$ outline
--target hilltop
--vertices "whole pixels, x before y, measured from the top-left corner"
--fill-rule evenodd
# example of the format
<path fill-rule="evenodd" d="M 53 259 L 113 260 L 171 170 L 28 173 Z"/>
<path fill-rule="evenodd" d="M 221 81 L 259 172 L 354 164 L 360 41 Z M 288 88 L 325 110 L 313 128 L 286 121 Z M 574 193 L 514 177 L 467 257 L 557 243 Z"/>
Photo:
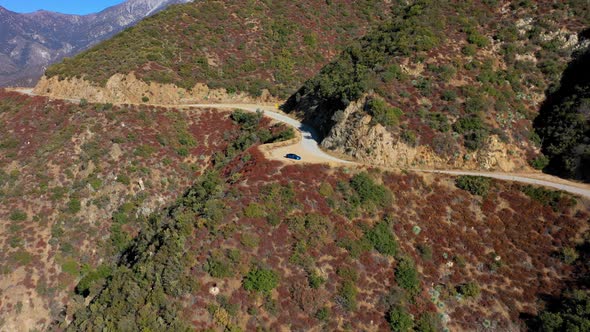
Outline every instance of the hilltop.
<path fill-rule="evenodd" d="M 130 74 L 146 83 L 172 84 L 189 91 L 202 83 L 211 89 L 224 88 L 228 93 L 245 92 L 252 96 L 260 96 L 265 88 L 274 96 L 285 97 L 291 94 L 307 79 L 311 77 L 324 65 L 334 58 L 350 40 L 362 36 L 371 24 L 379 22 L 388 16 L 395 2 L 373 0 L 351 1 L 337 0 L 330 1 L 318 0 L 299 2 L 281 0 L 275 1 L 201 1 L 173 7 L 149 18 L 109 40 L 75 57 L 50 67 L 46 72 L 47 77 L 62 80 L 81 78 L 92 84 L 94 90 L 104 87 L 109 90 L 108 80 L 116 74 Z M 151 94 L 147 87 L 136 91 L 155 101 L 157 97 Z M 49 87 L 60 85 L 54 79 Z M 83 95 L 77 97 L 91 99 Z M 127 88 L 119 86 L 118 90 Z"/>
<path fill-rule="evenodd" d="M 587 2 L 567 2 L 539 1 L 535 2 L 485 1 L 464 2 L 444 1 L 417 1 L 410 5 L 397 8 L 391 18 L 348 47 L 337 59 L 325 67 L 285 103 L 284 110 L 294 113 L 319 130 L 323 136 L 322 147 L 369 163 L 388 166 L 475 169 L 525 170 L 530 167 L 543 168 L 546 162 L 540 154 L 542 139 L 533 128 L 532 121 L 538 114 L 546 95 L 556 88 L 573 52 L 583 51 L 590 44 L 584 31 L 590 24 Z"/>
<path fill-rule="evenodd" d="M 188 2 L 185 0 L 128 0 L 121 4 L 110 7 L 98 13 L 86 15 L 71 15 L 46 11 L 40 11 L 24 14 L 12 12 L 0 6 L 0 86 L 34 86 L 42 75 L 48 65 L 60 61 L 65 57 L 72 56 L 136 23 L 142 19 L 164 9 L 169 5 Z"/>

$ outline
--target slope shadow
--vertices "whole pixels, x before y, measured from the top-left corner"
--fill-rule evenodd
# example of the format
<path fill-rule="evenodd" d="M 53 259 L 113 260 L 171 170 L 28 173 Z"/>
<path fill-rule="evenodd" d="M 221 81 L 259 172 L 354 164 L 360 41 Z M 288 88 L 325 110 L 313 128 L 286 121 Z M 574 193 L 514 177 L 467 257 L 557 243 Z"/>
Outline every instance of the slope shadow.
<path fill-rule="evenodd" d="M 544 154 L 550 157 L 549 165 L 542 171 L 564 177 L 569 177 L 590 182 L 590 103 L 584 104 L 583 99 L 590 99 L 590 47 L 584 51 L 574 55 L 573 59 L 563 73 L 557 90 L 548 89 L 546 93 L 546 99 L 541 106 L 539 114 L 532 124 L 542 140 L 542 150 Z M 581 40 L 590 39 L 590 27 L 579 34 Z"/>

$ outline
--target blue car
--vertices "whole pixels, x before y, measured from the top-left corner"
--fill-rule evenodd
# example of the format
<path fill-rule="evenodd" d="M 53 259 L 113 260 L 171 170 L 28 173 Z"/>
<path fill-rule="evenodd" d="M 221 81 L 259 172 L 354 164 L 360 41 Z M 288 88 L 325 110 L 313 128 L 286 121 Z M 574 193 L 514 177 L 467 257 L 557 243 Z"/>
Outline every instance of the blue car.
<path fill-rule="evenodd" d="M 284 156 L 289 159 L 297 160 L 301 160 L 301 157 L 299 155 L 291 153 L 287 154 Z"/>

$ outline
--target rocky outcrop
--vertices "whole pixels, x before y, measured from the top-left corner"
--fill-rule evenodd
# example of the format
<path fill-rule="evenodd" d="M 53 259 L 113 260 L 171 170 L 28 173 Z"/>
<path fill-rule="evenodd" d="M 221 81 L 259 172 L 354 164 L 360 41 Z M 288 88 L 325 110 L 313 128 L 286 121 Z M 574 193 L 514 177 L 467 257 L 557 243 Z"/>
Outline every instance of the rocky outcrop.
<path fill-rule="evenodd" d="M 528 168 L 521 151 L 517 146 L 501 142 L 496 135 L 490 136 L 484 148 L 472 153 L 461 153 L 448 157 L 436 153 L 430 146 L 424 145 L 412 146 L 407 144 L 392 132 L 381 125 L 372 123 L 372 117 L 364 111 L 367 96 L 349 104 L 349 105 L 340 115 L 332 117 L 338 120 L 322 141 L 321 146 L 326 150 L 350 156 L 362 162 L 388 167 L 419 168 L 444 168 L 514 171 Z"/>
<path fill-rule="evenodd" d="M 132 72 L 126 75 L 116 74 L 109 79 L 104 87 L 95 84 L 83 78 L 74 78 L 61 80 L 57 77 L 42 77 L 34 90 L 36 94 L 58 99 L 85 99 L 90 102 L 105 103 L 145 103 L 162 105 L 218 102 L 268 103 L 277 102 L 265 89 L 260 97 L 255 98 L 243 93 L 229 93 L 224 89 L 210 89 L 207 85 L 199 83 L 189 90 L 184 89 L 172 84 L 147 83 L 137 78 Z"/>

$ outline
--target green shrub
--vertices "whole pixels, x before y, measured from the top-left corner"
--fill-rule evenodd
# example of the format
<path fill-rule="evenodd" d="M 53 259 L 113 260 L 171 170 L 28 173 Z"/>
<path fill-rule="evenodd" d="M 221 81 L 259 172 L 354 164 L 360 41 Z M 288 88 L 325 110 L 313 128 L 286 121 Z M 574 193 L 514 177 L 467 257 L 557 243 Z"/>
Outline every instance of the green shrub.
<path fill-rule="evenodd" d="M 417 145 L 418 141 L 418 139 L 416 134 L 414 131 L 405 129 L 407 130 L 403 130 L 400 137 L 402 140 L 404 142 L 410 146 L 414 147 L 415 146 Z"/>
<path fill-rule="evenodd" d="M 322 182 L 322 183 L 319 188 L 319 192 L 321 196 L 326 197 L 330 197 L 333 195 L 334 191 L 331 185 L 327 182 Z"/>
<path fill-rule="evenodd" d="M 417 249 L 422 259 L 428 261 L 432 260 L 433 255 L 432 248 L 429 246 L 425 244 L 421 244 L 417 246 Z"/>
<path fill-rule="evenodd" d="M 349 267 L 346 266 L 338 268 L 337 273 L 342 279 L 346 280 L 350 280 L 354 282 L 358 281 L 358 274 L 356 270 L 352 267 Z"/>
<path fill-rule="evenodd" d="M 240 255 L 238 250 L 230 250 L 224 251 L 216 250 L 211 253 L 210 257 L 206 261 L 204 269 L 214 278 L 227 278 L 235 276 L 235 268 L 238 263 L 240 259 Z"/>
<path fill-rule="evenodd" d="M 183 146 L 182 146 L 178 148 L 177 147 L 176 151 L 179 156 L 183 157 L 187 157 L 189 155 L 189 151 L 187 147 Z"/>
<path fill-rule="evenodd" d="M 549 158 L 544 155 L 541 155 L 529 161 L 530 166 L 538 170 L 543 170 L 549 163 Z"/>
<path fill-rule="evenodd" d="M 393 64 L 386 68 L 386 69 L 382 74 L 383 81 L 386 82 L 390 82 L 394 80 L 399 80 L 403 78 L 404 78 L 404 74 L 401 68 L 398 64 Z"/>
<path fill-rule="evenodd" d="M 79 274 L 79 266 L 77 262 L 73 260 L 68 260 L 61 265 L 62 271 L 69 274 L 74 276 L 78 276 Z"/>
<path fill-rule="evenodd" d="M 467 56 L 472 56 L 476 55 L 477 51 L 477 48 L 473 45 L 470 44 L 465 46 L 462 49 L 462 53 Z"/>
<path fill-rule="evenodd" d="M 281 219 L 279 215 L 272 213 L 266 217 L 266 221 L 272 226 L 276 226 L 280 224 L 282 220 Z"/>
<path fill-rule="evenodd" d="M 411 315 L 406 312 L 406 310 L 400 307 L 394 307 L 388 312 L 387 317 L 391 330 L 395 332 L 407 332 L 412 330 L 414 323 Z"/>
<path fill-rule="evenodd" d="M 125 174 L 121 174 L 117 176 L 117 182 L 121 183 L 125 185 L 130 185 L 131 181 L 130 177 Z"/>
<path fill-rule="evenodd" d="M 479 116 L 468 116 L 459 119 L 458 121 L 453 124 L 453 128 L 456 133 L 463 134 L 472 131 L 480 130 L 486 128 L 483 122 Z"/>
<path fill-rule="evenodd" d="M 97 190 L 101 188 L 103 183 L 101 182 L 103 181 L 95 177 L 94 177 L 90 179 L 89 182 L 91 186 L 94 190 Z"/>
<path fill-rule="evenodd" d="M 359 240 L 347 239 L 341 239 L 338 241 L 338 245 L 343 248 L 347 250 L 352 258 L 359 258 L 362 253 L 371 250 L 372 245 L 365 236 Z"/>
<path fill-rule="evenodd" d="M 395 278 L 396 282 L 399 286 L 407 291 L 412 296 L 417 295 L 420 290 L 420 282 L 418 278 L 418 273 L 412 260 L 406 257 L 399 260 L 395 270 Z"/>
<path fill-rule="evenodd" d="M 481 130 L 465 134 L 463 138 L 464 138 L 464 145 L 467 149 L 471 151 L 475 151 L 483 147 L 488 137 L 489 132 Z"/>
<path fill-rule="evenodd" d="M 455 90 L 445 90 L 441 95 L 441 99 L 447 101 L 455 101 L 457 97 L 457 94 Z"/>
<path fill-rule="evenodd" d="M 566 264 L 570 265 L 574 263 L 579 257 L 579 254 L 575 248 L 569 247 L 566 247 L 562 248 L 560 253 L 559 256 L 562 261 Z"/>
<path fill-rule="evenodd" d="M 143 144 L 139 146 L 134 150 L 134 155 L 139 157 L 146 158 L 150 157 L 156 150 L 156 148 L 150 145 L 146 144 Z"/>
<path fill-rule="evenodd" d="M 368 240 L 378 252 L 385 255 L 394 256 L 397 254 L 398 245 L 388 223 L 384 221 L 381 221 L 365 234 L 365 235 Z"/>
<path fill-rule="evenodd" d="M 242 126 L 245 130 L 249 130 L 257 127 L 259 123 L 263 116 L 263 114 L 260 110 L 255 113 L 250 113 L 245 111 L 239 110 L 234 110 L 230 117 L 233 121 Z"/>
<path fill-rule="evenodd" d="M 263 206 L 262 205 L 255 202 L 251 202 L 249 205 L 244 208 L 244 216 L 248 218 L 260 218 L 265 216 L 265 211 Z"/>
<path fill-rule="evenodd" d="M 20 250 L 12 254 L 12 260 L 19 265 L 25 265 L 29 264 L 32 260 L 32 255 L 26 251 L 22 250 Z"/>
<path fill-rule="evenodd" d="M 316 312 L 315 317 L 316 318 L 321 321 L 328 321 L 330 316 L 330 312 L 329 308 L 325 307 L 322 307 Z"/>
<path fill-rule="evenodd" d="M 76 198 L 73 198 L 68 202 L 67 207 L 67 212 L 71 214 L 75 214 L 79 212 L 81 209 L 81 204 L 80 200 Z"/>
<path fill-rule="evenodd" d="M 310 273 L 309 272 L 308 278 L 310 287 L 314 289 L 317 289 L 327 281 L 314 271 Z"/>
<path fill-rule="evenodd" d="M 10 214 L 9 219 L 12 221 L 18 222 L 19 221 L 24 221 L 28 219 L 28 217 L 27 213 L 19 209 L 16 209 Z"/>
<path fill-rule="evenodd" d="M 486 36 L 474 31 L 474 32 L 469 33 L 467 39 L 470 44 L 474 44 L 478 46 L 479 47 L 483 47 L 488 46 L 490 42 L 489 40 Z"/>
<path fill-rule="evenodd" d="M 254 268 L 247 274 L 243 280 L 243 286 L 245 290 L 250 291 L 254 291 L 266 293 L 277 287 L 279 281 L 279 277 L 277 273 L 272 270 L 268 269 L 258 268 Z"/>
<path fill-rule="evenodd" d="M 255 248 L 259 245 L 260 239 L 256 234 L 250 233 L 242 233 L 240 239 L 240 243 L 246 247 L 249 248 Z"/>
<path fill-rule="evenodd" d="M 342 284 L 339 290 L 339 296 L 341 300 L 341 304 L 345 310 L 349 311 L 353 311 L 357 309 L 357 300 L 358 290 L 353 280 L 345 280 Z"/>
<path fill-rule="evenodd" d="M 550 206 L 554 211 L 557 211 L 560 204 L 564 198 L 561 193 L 563 192 L 550 190 L 542 187 L 535 187 L 531 185 L 521 187 L 521 191 L 534 200 L 546 206 Z M 573 204 L 570 201 L 569 204 Z"/>
<path fill-rule="evenodd" d="M 478 94 L 479 95 L 471 96 L 473 97 L 468 97 L 465 102 L 465 111 L 469 114 L 476 114 L 485 111 L 488 107 L 488 102 Z"/>
<path fill-rule="evenodd" d="M 11 248 L 14 248 L 21 247 L 23 243 L 23 239 L 17 236 L 11 236 L 9 240 L 9 244 Z"/>
<path fill-rule="evenodd" d="M 106 265 L 100 265 L 100 266 L 84 275 L 75 288 L 75 292 L 78 294 L 86 297 L 86 296 L 90 295 L 91 288 L 95 285 L 109 277 L 112 273 L 112 268 Z"/>
<path fill-rule="evenodd" d="M 455 184 L 457 188 L 467 191 L 474 195 L 484 196 L 487 195 L 491 185 L 491 179 L 483 177 L 477 176 L 460 176 L 455 179 Z"/>
<path fill-rule="evenodd" d="M 268 143 L 277 142 L 287 141 L 292 139 L 295 138 L 295 131 L 291 128 L 285 128 L 287 129 L 283 130 L 273 137 L 270 142 L 266 141 L 264 141 L 264 143 Z"/>
<path fill-rule="evenodd" d="M 430 112 L 428 115 L 428 123 L 429 127 L 435 130 L 442 132 L 447 132 L 450 130 L 450 126 L 449 121 L 446 115 L 442 113 L 434 112 Z"/>
<path fill-rule="evenodd" d="M 477 297 L 480 293 L 481 292 L 480 288 L 477 283 L 473 282 L 469 282 L 459 286 L 457 290 L 461 294 L 466 297 Z"/>
<path fill-rule="evenodd" d="M 361 172 L 353 176 L 350 182 L 351 186 L 359 196 L 362 203 L 372 202 L 379 206 L 386 206 L 391 200 L 391 194 L 387 188 L 381 185 L 375 183 L 373 179 L 365 172 Z"/>
<path fill-rule="evenodd" d="M 443 330 L 443 327 L 439 319 L 437 314 L 429 312 L 425 312 L 427 313 L 423 313 L 416 323 L 415 332 L 438 332 Z"/>
<path fill-rule="evenodd" d="M 404 114 L 399 108 L 388 105 L 384 100 L 380 99 L 372 99 L 367 102 L 367 112 L 372 116 L 374 121 L 384 126 L 393 126 L 399 124 L 399 118 Z"/>

